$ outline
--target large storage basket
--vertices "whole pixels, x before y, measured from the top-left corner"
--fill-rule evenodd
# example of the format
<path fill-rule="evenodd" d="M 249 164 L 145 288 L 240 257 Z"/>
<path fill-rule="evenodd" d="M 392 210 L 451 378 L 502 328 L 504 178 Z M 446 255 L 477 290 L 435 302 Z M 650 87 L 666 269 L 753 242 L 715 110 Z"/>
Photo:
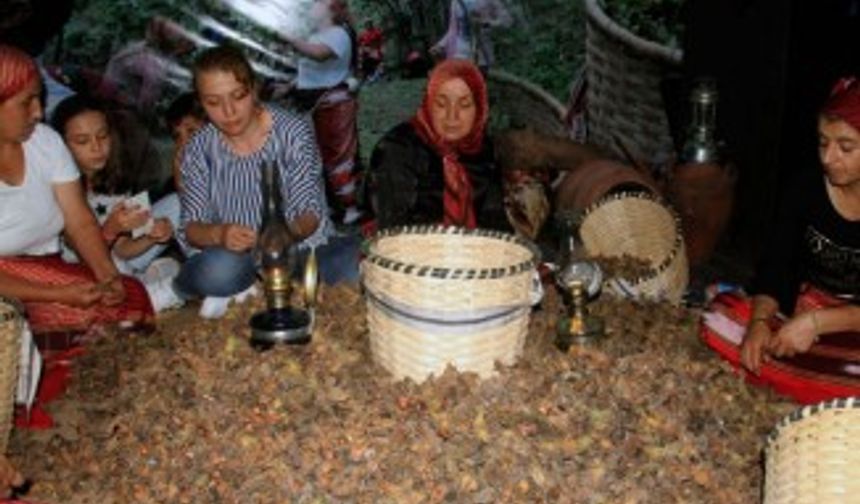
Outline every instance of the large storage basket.
<path fill-rule="evenodd" d="M 570 133 L 564 119 L 566 113 L 565 108 L 558 100 L 536 84 L 502 70 L 491 69 L 487 78 L 488 89 L 493 105 L 493 114 L 499 118 L 504 123 L 502 129 L 511 128 L 528 128 L 532 130 L 549 136 L 568 137 Z"/>
<path fill-rule="evenodd" d="M 804 407 L 794 412 L 779 423 L 769 437 L 766 446 L 766 469 L 764 491 L 764 504 L 839 504 L 860 502 L 860 398 L 846 398 Z"/>
<path fill-rule="evenodd" d="M 0 297 L 0 454 L 5 454 L 12 426 L 16 388 L 20 355 L 20 339 L 23 326 L 23 320 L 17 307 L 6 299 Z"/>
<path fill-rule="evenodd" d="M 660 87 L 662 78 L 669 70 L 679 68 L 682 60 L 682 52 L 638 37 L 606 16 L 597 0 L 584 0 L 586 15 L 586 56 L 585 69 L 587 82 L 586 101 L 589 141 L 612 151 L 621 159 L 624 155 L 613 138 L 618 137 L 635 155 L 651 165 L 669 161 L 675 151 Z"/>
<path fill-rule="evenodd" d="M 530 306 L 535 302 L 537 251 L 529 242 L 503 232 L 434 226 L 410 226 L 381 231 L 370 241 L 367 258 L 362 263 L 362 278 L 367 298 L 367 313 L 371 347 L 374 359 L 398 379 L 409 377 L 419 383 L 432 374 L 441 374 L 450 363 L 460 371 L 472 371 L 485 378 L 495 371 L 495 361 L 511 365 L 521 352 L 527 331 Z"/>
<path fill-rule="evenodd" d="M 685 247 L 678 217 L 662 200 L 652 194 L 643 192 L 620 192 L 603 197 L 585 210 L 580 230 L 581 237 L 587 252 L 592 256 L 615 257 L 627 256 L 646 261 L 651 265 L 647 273 L 637 278 L 607 278 L 607 284 L 612 291 L 626 297 L 642 297 L 679 303 L 687 287 L 689 275 Z"/>

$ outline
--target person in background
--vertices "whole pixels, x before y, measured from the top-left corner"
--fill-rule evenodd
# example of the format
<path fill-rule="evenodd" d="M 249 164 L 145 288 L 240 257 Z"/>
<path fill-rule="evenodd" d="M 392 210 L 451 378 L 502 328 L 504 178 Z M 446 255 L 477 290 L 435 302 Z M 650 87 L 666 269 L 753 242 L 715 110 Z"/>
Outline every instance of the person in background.
<path fill-rule="evenodd" d="M 440 63 L 431 73 L 421 107 L 412 119 L 395 127 L 382 137 L 373 151 L 365 182 L 363 199 L 373 211 L 376 227 L 382 229 L 393 226 L 417 224 L 438 224 L 510 230 L 504 211 L 502 176 L 495 163 L 492 146 L 485 132 L 489 115 L 486 86 L 480 70 L 468 60 L 452 59 Z"/>
<path fill-rule="evenodd" d="M 359 67 L 361 70 L 361 75 L 365 82 L 370 83 L 377 81 L 381 78 L 383 71 L 384 49 L 384 36 L 382 30 L 369 21 L 366 28 L 358 35 L 359 59 Z"/>
<path fill-rule="evenodd" d="M 197 99 L 196 95 L 192 92 L 187 92 L 177 97 L 170 105 L 165 114 L 165 118 L 175 145 L 172 166 L 173 184 L 176 191 L 181 191 L 181 177 L 180 173 L 182 154 L 185 146 L 194 134 L 206 124 L 205 114 Z"/>
<path fill-rule="evenodd" d="M 107 250 L 97 222 L 88 206 L 79 182 L 79 173 L 61 137 L 50 128 L 40 123 L 42 112 L 40 101 L 41 83 L 36 65 L 32 58 L 16 48 L 0 45 L 0 295 L 21 300 L 25 305 L 31 330 L 37 335 L 60 334 L 68 345 L 68 333 L 84 334 L 95 325 L 116 324 L 146 329 L 152 327 L 153 311 L 145 290 L 136 279 L 120 275 Z M 64 233 L 81 257 L 83 264 L 68 264 L 60 258 L 60 233 Z"/>
<path fill-rule="evenodd" d="M 356 280 L 358 275 L 358 239 L 354 236 L 336 236 L 328 214 L 320 158 L 309 117 L 288 112 L 274 105 L 259 101 L 257 80 L 246 58 L 238 49 L 228 46 L 219 46 L 203 52 L 192 67 L 194 88 L 209 121 L 193 136 L 184 149 L 181 170 L 182 183 L 180 240 L 190 255 L 174 284 L 184 298 L 205 297 L 200 312 L 202 317 L 214 318 L 224 315 L 232 298 L 240 302 L 253 291 L 256 269 L 253 251 L 257 243 L 262 208 L 261 171 L 264 163 L 275 163 L 280 175 L 284 217 L 299 243 L 300 251 L 316 248 L 322 279 L 327 283 Z"/>
<path fill-rule="evenodd" d="M 357 60 L 355 33 L 350 23 L 350 16 L 346 0 L 317 0 L 311 6 L 310 17 L 314 25 L 314 31 L 308 40 L 282 35 L 283 40 L 293 47 L 300 56 L 294 94 L 301 108 L 312 111 L 314 126 L 329 190 L 345 224 L 352 224 L 360 218 L 356 197 L 358 178 L 357 162 L 358 154 L 358 133 L 357 124 L 358 102 L 348 83 Z"/>
<path fill-rule="evenodd" d="M 818 119 L 819 153 L 824 172 L 808 170 L 801 172 L 788 185 L 753 286 L 752 312 L 741 349 L 743 365 L 755 373 L 770 355 L 787 356 L 808 351 L 821 335 L 843 331 L 860 331 L 860 80 L 852 78 L 839 81 L 821 110 Z M 795 306 L 810 289 L 823 291 L 839 300 L 832 306 L 796 311 Z M 789 317 L 778 331 L 771 328 L 770 323 L 779 310 Z"/>
<path fill-rule="evenodd" d="M 158 257 L 165 251 L 179 221 L 179 200 L 175 193 L 163 197 L 152 206 L 152 210 L 141 210 L 128 201 L 132 195 L 121 162 L 122 143 L 111 125 L 108 113 L 100 101 L 81 95 L 73 95 L 57 105 L 51 124 L 63 137 L 81 174 L 87 200 L 101 226 L 102 236 L 110 249 L 119 270 L 127 274 L 133 274 L 145 284 L 156 312 L 182 305 L 182 300 L 172 291 L 171 282 L 179 270 L 179 264 L 174 258 Z M 70 262 L 77 262 L 78 258 L 74 251 L 66 247 L 63 257 Z M 151 217 L 154 221 L 147 232 L 134 236 L 132 231 L 147 224 Z"/>
<path fill-rule="evenodd" d="M 485 75 L 494 62 L 494 52 L 490 32 L 492 28 L 507 27 L 512 24 L 512 18 L 509 12 L 501 0 L 451 0 L 448 29 L 442 38 L 429 51 L 436 57 L 468 59 L 474 62 Z"/>

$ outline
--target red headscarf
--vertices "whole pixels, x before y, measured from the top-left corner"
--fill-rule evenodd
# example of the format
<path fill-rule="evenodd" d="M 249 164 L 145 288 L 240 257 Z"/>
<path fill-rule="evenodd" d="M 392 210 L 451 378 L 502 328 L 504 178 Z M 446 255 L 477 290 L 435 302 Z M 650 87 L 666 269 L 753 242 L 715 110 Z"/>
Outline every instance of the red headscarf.
<path fill-rule="evenodd" d="M 830 96 L 821 109 L 821 113 L 826 116 L 835 117 L 846 122 L 860 133 L 860 80 L 854 77 L 840 79 L 836 84 L 831 92 Z"/>
<path fill-rule="evenodd" d="M 430 75 L 423 101 L 416 115 L 411 122 L 418 136 L 442 157 L 445 185 L 443 200 L 445 225 L 455 225 L 473 228 L 477 226 L 472 199 L 472 185 L 466 170 L 459 160 L 460 155 L 473 155 L 479 153 L 483 147 L 484 132 L 488 118 L 488 106 L 486 84 L 480 71 L 470 60 L 448 59 L 436 66 Z M 454 143 L 446 142 L 432 126 L 431 111 L 437 92 L 443 83 L 455 78 L 461 78 L 471 90 L 476 108 L 475 121 L 471 131 L 463 138 Z"/>
<path fill-rule="evenodd" d="M 34 61 L 28 54 L 12 46 L 0 44 L 0 102 L 7 100 L 16 94 L 38 77 L 38 70 Z"/>

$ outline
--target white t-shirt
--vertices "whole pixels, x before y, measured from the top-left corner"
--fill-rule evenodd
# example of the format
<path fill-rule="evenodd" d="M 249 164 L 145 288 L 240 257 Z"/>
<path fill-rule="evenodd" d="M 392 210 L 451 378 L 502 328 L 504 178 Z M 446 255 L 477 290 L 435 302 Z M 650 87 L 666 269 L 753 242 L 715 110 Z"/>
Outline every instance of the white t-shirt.
<path fill-rule="evenodd" d="M 56 253 L 60 250 L 59 236 L 64 227 L 64 220 L 53 191 L 54 185 L 74 181 L 79 178 L 79 173 L 71 155 L 60 136 L 46 125 L 38 124 L 30 138 L 23 144 L 25 166 L 23 183 L 19 186 L 12 186 L 0 181 L 0 256 L 29 255 L 42 255 Z"/>
<path fill-rule="evenodd" d="M 300 57 L 298 66 L 297 89 L 309 89 L 332 88 L 349 78 L 352 54 L 352 42 L 346 29 L 340 26 L 333 26 L 314 33 L 309 39 L 309 43 L 322 44 L 330 48 L 336 56 L 323 61 L 317 61 L 307 57 Z"/>

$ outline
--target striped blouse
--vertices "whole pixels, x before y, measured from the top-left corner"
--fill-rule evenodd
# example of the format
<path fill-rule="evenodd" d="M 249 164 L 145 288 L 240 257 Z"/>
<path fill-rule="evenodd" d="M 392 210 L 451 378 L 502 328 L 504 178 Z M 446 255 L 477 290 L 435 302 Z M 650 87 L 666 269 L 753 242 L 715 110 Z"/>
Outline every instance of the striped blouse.
<path fill-rule="evenodd" d="M 325 244 L 333 229 L 326 203 L 321 161 L 312 126 L 307 118 L 290 113 L 274 105 L 265 104 L 273 119 L 273 125 L 263 146 L 252 154 L 238 155 L 228 145 L 217 128 L 211 122 L 195 134 L 184 150 L 181 169 L 182 180 L 180 229 L 176 236 L 188 252 L 196 251 L 187 241 L 185 230 L 189 223 L 196 222 L 211 224 L 233 223 L 259 230 L 262 218 L 262 202 L 261 179 L 263 164 L 272 160 L 277 163 L 280 175 L 285 218 L 289 221 L 308 211 L 319 218 L 319 225 L 315 232 L 300 244 L 301 247 L 315 247 Z"/>

